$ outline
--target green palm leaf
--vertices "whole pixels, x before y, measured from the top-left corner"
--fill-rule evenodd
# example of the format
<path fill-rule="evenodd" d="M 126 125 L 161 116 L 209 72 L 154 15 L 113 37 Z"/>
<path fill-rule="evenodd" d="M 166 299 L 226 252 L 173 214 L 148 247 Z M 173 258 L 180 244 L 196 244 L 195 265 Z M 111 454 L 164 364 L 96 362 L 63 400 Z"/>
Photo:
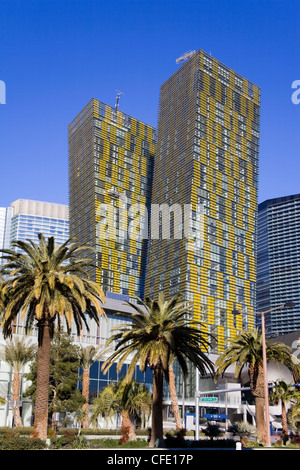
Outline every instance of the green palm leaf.
<path fill-rule="evenodd" d="M 49 370 L 50 358 L 50 345 L 55 323 L 60 327 L 64 317 L 69 332 L 74 322 L 78 335 L 82 330 L 84 324 L 88 331 L 88 317 L 98 323 L 101 315 L 106 315 L 101 305 L 105 298 L 100 286 L 89 278 L 87 273 L 92 261 L 76 258 L 80 252 L 89 247 L 76 245 L 71 239 L 60 246 L 56 245 L 53 236 L 47 239 L 40 233 L 38 245 L 31 240 L 13 242 L 13 248 L 22 251 L 6 250 L 1 250 L 6 261 L 1 270 L 4 280 L 1 285 L 1 308 L 2 316 L 1 321 L 4 337 L 11 336 L 14 323 L 19 315 L 24 322 L 27 333 L 37 321 L 38 333 L 38 380 L 35 419 L 35 424 L 38 434 L 47 437 L 47 419 Z"/>
<path fill-rule="evenodd" d="M 191 305 L 181 302 L 178 295 L 168 300 L 161 293 L 156 301 L 147 297 L 143 302 L 139 299 L 139 304 L 129 303 L 134 313 L 122 312 L 122 317 L 126 317 L 130 322 L 119 325 L 112 329 L 112 334 L 106 345 L 116 343 L 115 350 L 103 364 L 104 371 L 108 370 L 112 363 L 117 362 L 117 369 L 120 370 L 125 362 L 129 362 L 127 380 L 130 381 L 137 364 L 143 372 L 148 365 L 153 370 L 153 389 L 159 384 L 158 399 L 154 399 L 158 410 L 152 414 L 162 424 L 161 408 L 162 396 L 162 373 L 168 378 L 169 364 L 176 358 L 185 376 L 188 372 L 188 366 L 189 362 L 195 365 L 202 374 L 213 372 L 213 365 L 206 354 L 208 350 L 209 343 L 200 330 L 200 325 L 192 319 Z M 152 427 L 153 432 L 151 442 L 162 438 L 162 428 L 158 429 L 155 422 Z"/>

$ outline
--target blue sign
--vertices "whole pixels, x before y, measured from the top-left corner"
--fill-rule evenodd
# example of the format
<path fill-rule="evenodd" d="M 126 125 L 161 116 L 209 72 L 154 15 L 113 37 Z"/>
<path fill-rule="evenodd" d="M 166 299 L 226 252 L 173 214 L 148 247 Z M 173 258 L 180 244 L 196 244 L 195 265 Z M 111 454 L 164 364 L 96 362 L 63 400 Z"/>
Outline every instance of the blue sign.
<path fill-rule="evenodd" d="M 204 414 L 203 417 L 210 420 L 216 420 L 214 421 L 226 419 L 228 418 L 228 415 L 224 414 Z"/>

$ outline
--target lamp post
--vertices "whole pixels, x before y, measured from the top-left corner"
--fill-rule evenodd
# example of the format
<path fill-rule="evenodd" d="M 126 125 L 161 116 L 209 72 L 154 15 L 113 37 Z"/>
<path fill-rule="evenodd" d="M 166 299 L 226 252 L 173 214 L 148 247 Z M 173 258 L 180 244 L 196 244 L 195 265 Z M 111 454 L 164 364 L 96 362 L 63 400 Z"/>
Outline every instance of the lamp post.
<path fill-rule="evenodd" d="M 265 325 L 265 314 L 272 312 L 275 310 L 281 309 L 287 307 L 293 307 L 295 303 L 288 301 L 283 304 L 277 307 L 261 312 L 245 312 L 239 311 L 235 309 L 232 312 L 233 314 L 250 313 L 262 316 L 261 317 L 262 343 L 263 363 L 264 392 L 265 412 L 265 418 L 266 440 L 266 446 L 270 447 L 271 445 L 270 423 L 269 404 L 268 382 L 267 373 L 267 363 L 266 348 Z"/>

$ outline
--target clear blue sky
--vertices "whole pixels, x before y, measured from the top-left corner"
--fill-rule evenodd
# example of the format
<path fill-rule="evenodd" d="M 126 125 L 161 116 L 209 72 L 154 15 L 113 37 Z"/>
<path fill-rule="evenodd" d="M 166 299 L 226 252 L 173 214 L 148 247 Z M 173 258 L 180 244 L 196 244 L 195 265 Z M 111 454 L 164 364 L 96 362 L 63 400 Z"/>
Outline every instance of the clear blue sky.
<path fill-rule="evenodd" d="M 1 169 L 0 206 L 7 206 L 17 198 L 27 198 L 68 204 L 68 152 L 67 125 L 92 97 L 114 106 L 117 88 L 125 94 L 120 97 L 120 110 L 156 127 L 160 85 L 178 68 L 175 61 L 184 51 L 202 49 L 261 87 L 262 93 L 260 159 L 259 202 L 266 199 L 300 192 L 299 126 L 300 122 L 300 106 L 291 102 L 292 82 L 300 79 L 299 52 L 300 0 L 47 0 L 0 0 L 0 79 L 6 83 L 6 105 L 0 105 L 0 147 Z"/>

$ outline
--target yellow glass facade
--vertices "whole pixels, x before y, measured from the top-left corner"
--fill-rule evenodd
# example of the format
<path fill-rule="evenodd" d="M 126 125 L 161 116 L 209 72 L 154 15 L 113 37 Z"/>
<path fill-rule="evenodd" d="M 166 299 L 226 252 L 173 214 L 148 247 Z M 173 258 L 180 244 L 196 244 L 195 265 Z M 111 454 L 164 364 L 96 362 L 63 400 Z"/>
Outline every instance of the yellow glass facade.
<path fill-rule="evenodd" d="M 149 257 L 147 265 L 146 294 L 154 298 L 161 290 L 170 297 L 180 291 L 185 299 L 193 303 L 195 319 L 201 321 L 201 329 L 215 336 L 211 346 L 211 352 L 219 354 L 225 349 L 228 342 L 240 330 L 254 327 L 254 316 L 250 314 L 233 315 L 233 309 L 253 312 L 255 304 L 255 281 L 258 163 L 259 139 L 260 89 L 255 85 L 200 49 L 190 58 L 161 86 L 158 123 L 158 137 L 153 179 L 152 204 L 181 205 L 183 214 L 185 205 L 190 205 L 189 225 L 190 233 L 195 233 L 201 243 L 195 245 L 185 235 L 180 239 L 151 239 L 149 246 Z"/>
<path fill-rule="evenodd" d="M 128 237 L 128 229 L 134 220 L 134 214 L 130 216 L 129 208 L 138 207 L 140 216 L 143 217 L 143 208 L 149 207 L 153 161 L 156 141 L 156 133 L 154 128 L 96 99 L 92 99 L 69 126 L 70 232 L 81 243 L 88 243 L 97 250 L 94 254 L 96 265 L 93 275 L 106 293 L 120 294 L 128 298 L 143 297 L 147 240 L 141 240 L 132 235 Z"/>

